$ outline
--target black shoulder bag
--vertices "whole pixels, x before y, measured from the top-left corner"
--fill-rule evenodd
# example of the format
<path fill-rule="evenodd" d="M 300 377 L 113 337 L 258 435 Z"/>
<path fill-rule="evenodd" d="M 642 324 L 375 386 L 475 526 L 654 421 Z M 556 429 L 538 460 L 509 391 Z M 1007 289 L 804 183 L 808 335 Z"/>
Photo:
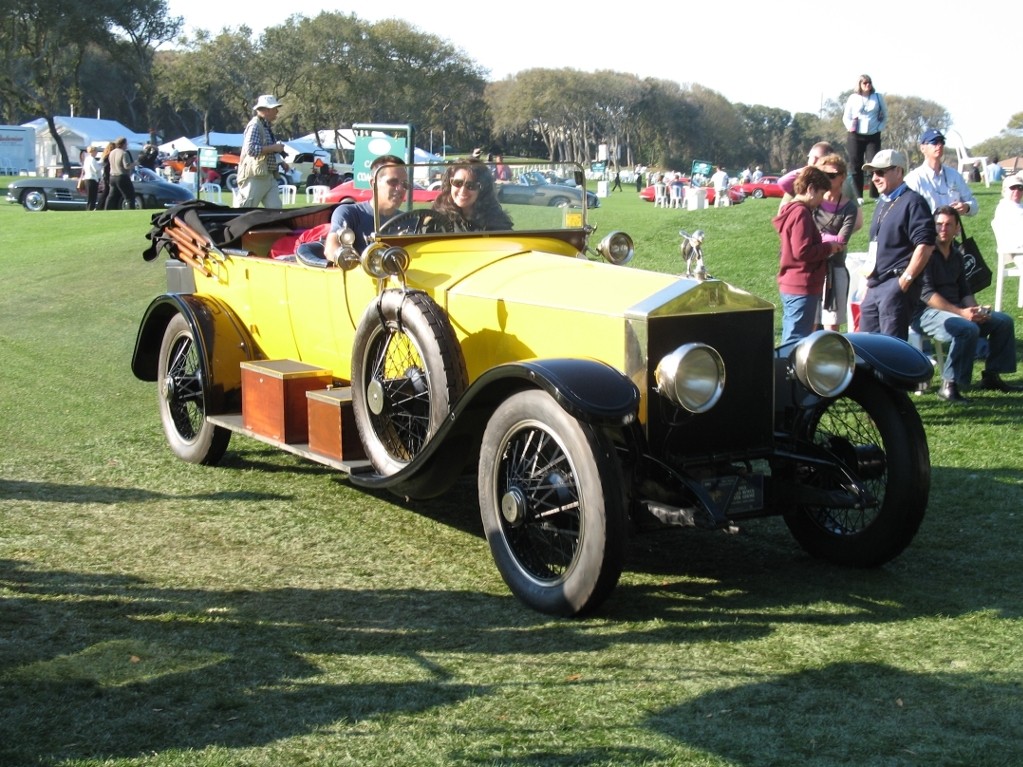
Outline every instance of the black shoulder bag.
<path fill-rule="evenodd" d="M 986 263 L 974 238 L 968 237 L 963 228 L 962 235 L 962 249 L 965 275 L 972 294 L 974 295 L 990 286 L 993 280 L 993 273 Z"/>

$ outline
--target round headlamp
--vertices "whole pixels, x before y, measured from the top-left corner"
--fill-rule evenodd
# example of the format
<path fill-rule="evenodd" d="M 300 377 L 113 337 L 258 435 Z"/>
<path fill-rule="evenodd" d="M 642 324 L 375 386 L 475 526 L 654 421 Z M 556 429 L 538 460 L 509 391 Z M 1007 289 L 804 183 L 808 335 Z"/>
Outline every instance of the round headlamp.
<path fill-rule="evenodd" d="M 814 333 L 800 340 L 793 349 L 790 359 L 795 377 L 809 390 L 822 397 L 835 397 L 845 390 L 851 382 L 855 371 L 855 352 L 850 342 L 842 334 L 822 330 Z"/>
<path fill-rule="evenodd" d="M 702 413 L 711 409 L 719 401 L 724 389 L 725 371 L 724 363 L 719 353 L 710 346 L 700 343 L 690 343 L 679 347 L 660 360 L 655 371 L 655 378 L 660 394 L 675 404 L 692 413 Z"/>
<path fill-rule="evenodd" d="M 633 239 L 627 234 L 620 231 L 614 231 L 605 236 L 597 246 L 597 252 L 610 263 L 616 265 L 624 265 L 631 261 L 635 253 Z"/>

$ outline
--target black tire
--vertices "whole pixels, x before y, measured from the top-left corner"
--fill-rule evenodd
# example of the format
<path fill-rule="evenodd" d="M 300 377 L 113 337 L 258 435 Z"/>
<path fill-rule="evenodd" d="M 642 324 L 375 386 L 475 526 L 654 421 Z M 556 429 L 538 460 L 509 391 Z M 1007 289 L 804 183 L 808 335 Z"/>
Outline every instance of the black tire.
<path fill-rule="evenodd" d="M 466 367 L 454 332 L 440 307 L 424 293 L 387 290 L 364 313 L 355 334 L 352 364 L 352 401 L 355 421 L 368 458 L 380 474 L 390 475 L 404 467 L 416 456 L 445 420 L 451 408 L 467 387 Z"/>
<path fill-rule="evenodd" d="M 145 208 L 142 199 L 137 195 L 133 195 L 132 200 L 122 199 L 121 204 L 121 210 L 139 210 Z"/>
<path fill-rule="evenodd" d="M 478 478 L 479 503 L 485 532 L 497 566 L 508 587 L 521 601 L 540 612 L 567 617 L 584 614 L 599 606 L 616 586 L 623 567 L 626 548 L 626 517 L 620 468 L 608 436 L 567 414 L 547 392 L 529 389 L 512 395 L 495 410 L 487 425 L 481 445 Z"/>
<path fill-rule="evenodd" d="M 207 465 L 215 465 L 226 451 L 231 435 L 229 430 L 207 422 L 205 400 L 208 381 L 205 364 L 190 326 L 181 314 L 176 314 L 168 324 L 161 345 L 158 367 L 158 396 L 160 415 L 166 437 L 173 453 L 186 462 Z"/>
<path fill-rule="evenodd" d="M 238 186 L 237 177 L 237 171 L 229 171 L 224 173 L 222 178 L 223 184 L 223 188 L 233 192 L 237 191 Z"/>
<path fill-rule="evenodd" d="M 48 202 L 46 194 L 42 189 L 30 189 L 25 191 L 22 197 L 22 203 L 26 210 L 34 212 L 46 211 Z"/>
<path fill-rule="evenodd" d="M 755 199 L 763 199 L 765 196 L 765 192 L 761 189 L 757 188 L 752 191 L 752 197 Z"/>
<path fill-rule="evenodd" d="M 551 207 L 560 207 L 562 208 L 567 207 L 571 204 L 571 200 L 563 196 L 557 196 L 552 198 L 548 204 Z"/>
<path fill-rule="evenodd" d="M 842 396 L 809 413 L 798 428 L 800 433 L 828 452 L 859 479 L 877 501 L 861 509 L 817 507 L 801 507 L 786 513 L 785 520 L 796 540 L 811 555 L 842 565 L 860 567 L 880 566 L 901 553 L 913 539 L 923 519 L 928 501 L 930 482 L 929 450 L 920 417 L 906 393 L 886 386 L 871 376 L 860 373 Z M 826 490 L 842 488 L 838 473 L 807 466 L 803 478 L 804 482 Z"/>

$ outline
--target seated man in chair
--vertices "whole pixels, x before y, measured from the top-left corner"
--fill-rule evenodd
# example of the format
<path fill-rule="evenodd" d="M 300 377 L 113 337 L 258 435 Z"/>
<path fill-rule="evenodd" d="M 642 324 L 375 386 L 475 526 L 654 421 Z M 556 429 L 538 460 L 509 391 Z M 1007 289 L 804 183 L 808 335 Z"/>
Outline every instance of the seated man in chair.
<path fill-rule="evenodd" d="M 1009 393 L 1023 391 L 1023 387 L 1011 385 L 1002 380 L 1001 374 L 1016 372 L 1016 356 L 1014 323 L 1010 316 L 978 305 L 967 284 L 961 251 L 955 239 L 960 230 L 959 213 L 950 206 L 941 206 L 935 213 L 937 236 L 935 250 L 922 275 L 922 283 L 920 325 L 922 331 L 936 340 L 951 344 L 945 360 L 938 397 L 950 403 L 965 404 L 969 402 L 960 392 L 960 387 L 968 386 L 971 380 L 978 339 L 983 336 L 989 340 L 989 350 L 979 388 Z"/>

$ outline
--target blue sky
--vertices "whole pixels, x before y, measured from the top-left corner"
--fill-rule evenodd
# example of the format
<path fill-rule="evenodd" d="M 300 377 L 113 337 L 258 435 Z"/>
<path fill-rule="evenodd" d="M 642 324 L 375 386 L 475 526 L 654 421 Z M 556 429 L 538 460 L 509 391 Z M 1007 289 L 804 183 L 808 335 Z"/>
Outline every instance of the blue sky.
<path fill-rule="evenodd" d="M 968 145 L 999 134 L 1013 114 L 1023 111 L 1019 87 L 1021 58 L 1015 45 L 987 43 L 989 35 L 1007 40 L 1003 26 L 1013 5 L 991 0 L 974 0 L 965 6 L 941 0 L 924 5 L 900 0 L 858 7 L 875 17 L 859 31 L 847 28 L 850 6 L 797 0 L 752 3 L 633 0 L 598 14 L 596 4 L 525 1 L 497 7 L 478 3 L 425 3 L 420 0 L 386 0 L 359 6 L 348 3 L 305 0 L 298 12 L 311 17 L 323 10 L 350 13 L 371 22 L 390 17 L 403 19 L 423 31 L 445 39 L 500 79 L 530 67 L 572 67 L 586 71 L 606 69 L 706 86 L 734 102 L 761 104 L 801 112 L 818 112 L 823 102 L 854 86 L 861 73 L 870 74 L 880 92 L 924 98 L 945 106 Z M 285 5 L 255 5 L 245 0 L 167 0 L 172 14 L 184 16 L 187 27 L 216 31 L 244 23 L 256 30 L 283 22 L 293 11 Z M 955 34 L 960 20 L 969 22 L 958 40 Z M 989 25 L 992 35 L 983 33 L 980 24 Z"/>

